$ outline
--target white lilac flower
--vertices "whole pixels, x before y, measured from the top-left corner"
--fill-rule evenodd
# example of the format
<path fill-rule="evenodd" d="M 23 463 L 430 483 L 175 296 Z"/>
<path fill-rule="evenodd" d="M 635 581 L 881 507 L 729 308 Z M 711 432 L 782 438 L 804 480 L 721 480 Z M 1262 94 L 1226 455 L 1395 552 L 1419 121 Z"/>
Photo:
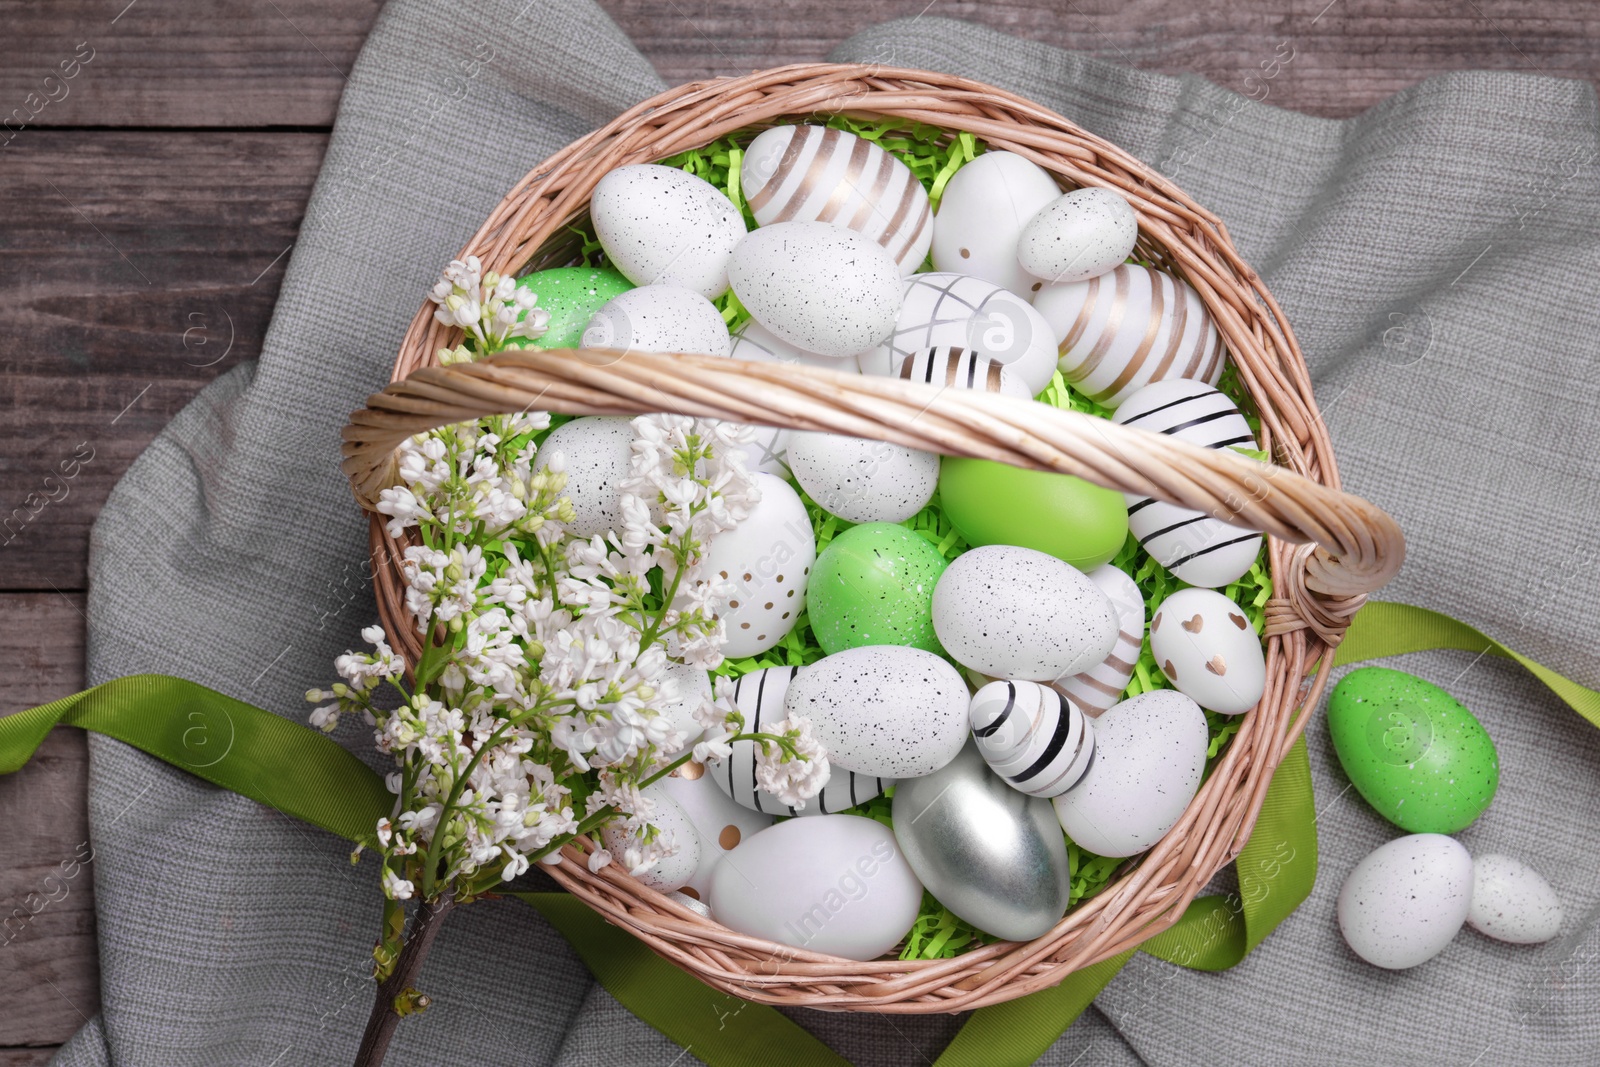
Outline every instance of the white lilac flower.
<path fill-rule="evenodd" d="M 791 751 L 771 742 L 757 741 L 755 755 L 755 774 L 757 786 L 763 791 L 775 796 L 780 803 L 799 809 L 826 786 L 831 773 L 826 750 L 816 737 L 810 720 L 803 716 L 791 714 L 783 720 L 766 728 L 762 732 L 784 736 L 790 743 Z"/>

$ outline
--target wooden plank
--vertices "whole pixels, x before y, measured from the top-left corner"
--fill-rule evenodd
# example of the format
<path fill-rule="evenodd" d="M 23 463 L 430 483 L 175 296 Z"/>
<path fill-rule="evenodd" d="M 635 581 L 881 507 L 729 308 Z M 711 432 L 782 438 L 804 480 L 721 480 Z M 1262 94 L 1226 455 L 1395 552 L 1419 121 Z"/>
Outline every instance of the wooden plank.
<path fill-rule="evenodd" d="M 1181 0 L 873 0 L 843 6 L 828 0 L 700 0 L 599 0 L 669 83 L 822 57 L 842 38 L 884 20 L 925 14 L 963 19 L 1124 64 L 1173 73 L 1192 72 L 1239 91 L 1249 91 L 1281 41 L 1291 38 L 1297 50 L 1290 77 L 1274 79 L 1269 99 L 1292 109 L 1325 115 L 1349 115 L 1432 73 L 1473 68 L 1521 70 L 1594 80 L 1600 75 L 1600 12 L 1579 0 L 1488 0 L 1466 5 L 1435 0 L 1294 0 L 1240 0 L 1206 9 Z M 198 5 L 152 0 L 63 0 L 48 5 L 4 4 L 12 54 L 29 58 L 0 70 L 0 102 L 13 126 L 325 126 L 331 124 L 341 87 L 382 0 L 242 0 Z M 75 77 L 63 78 L 62 63 L 77 64 Z"/>
<path fill-rule="evenodd" d="M 99 1008 L 99 985 L 94 918 L 92 860 L 87 827 L 87 743 L 83 732 L 63 727 L 52 732 L 27 766 L 13 775 L 0 777 L 0 821 L 6 826 L 6 862 L 0 866 L 0 1004 L 0 1046 L 59 1044 Z M 84 596 L 52 594 L 0 594 L 0 661 L 9 668 L 7 685 L 0 688 L 0 715 L 22 710 L 83 688 Z M 30 1051 L 0 1054 L 0 1066 L 44 1062 Z"/>
<path fill-rule="evenodd" d="M 1351 115 L 1430 74 L 1476 68 L 1515 70 L 1595 80 L 1600 74 L 1600 8 L 1574 0 L 1484 0 L 1472 5 L 1435 0 L 1234 0 L 1224 5 L 1196 5 L 1185 0 L 867 0 L 846 5 L 827 0 L 744 0 L 690 3 L 685 0 L 599 0 L 669 83 L 824 57 L 840 39 L 888 19 L 941 16 L 984 24 L 1008 33 L 1126 65 L 1172 73 L 1194 72 L 1218 84 L 1294 110 L 1328 116 Z M 1296 57 L 1263 87 L 1263 64 L 1270 64 L 1288 39 Z"/>
<path fill-rule="evenodd" d="M 0 1048 L 0 1067 L 42 1067 L 47 1064 L 56 1051 L 58 1046 L 46 1046 L 42 1047 L 30 1047 Z"/>
<path fill-rule="evenodd" d="M 9 268 L 0 274 L 0 408 L 17 413 L 0 424 L 0 589 L 83 589 L 89 527 L 116 481 L 154 435 L 205 383 L 240 360 L 256 357 L 327 138 L 322 134 L 37 131 L 0 156 L 0 176 L 14 202 L 28 207 L 0 218 L 0 247 Z"/>
<path fill-rule="evenodd" d="M 14 145 L 26 141 L 24 126 L 302 127 L 331 125 L 343 84 L 383 0 L 225 0 L 201 4 L 160 0 L 66 0 L 46 5 L 12 2 L 3 5 L 9 55 L 20 58 L 0 69 L 0 101 L 9 130 L 0 130 L 0 141 L 16 130 Z"/>

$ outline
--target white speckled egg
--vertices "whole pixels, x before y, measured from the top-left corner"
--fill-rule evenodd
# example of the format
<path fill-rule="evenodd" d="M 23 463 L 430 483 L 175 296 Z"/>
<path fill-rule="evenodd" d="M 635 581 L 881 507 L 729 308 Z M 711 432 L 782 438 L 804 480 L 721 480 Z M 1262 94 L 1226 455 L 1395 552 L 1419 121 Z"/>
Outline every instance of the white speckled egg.
<path fill-rule="evenodd" d="M 1063 678 L 1050 684 L 1068 697 L 1090 717 L 1097 717 L 1119 702 L 1130 681 L 1141 650 L 1145 623 L 1145 604 L 1141 593 L 1133 578 L 1109 562 L 1089 572 L 1087 576 L 1110 600 L 1118 618 L 1119 631 L 1113 651 L 1098 664 L 1081 673 Z"/>
<path fill-rule="evenodd" d="M 803 607 L 808 575 L 817 555 L 811 521 L 799 496 L 787 482 L 770 474 L 754 474 L 762 497 L 742 523 L 715 536 L 707 547 L 703 564 L 705 571 L 737 586 L 721 616 L 726 630 L 725 656 L 734 659 L 756 655 L 776 645 L 795 625 Z"/>
<path fill-rule="evenodd" d="M 759 227 L 790 221 L 822 221 L 844 226 L 883 246 L 893 257 L 902 276 L 914 272 L 925 260 L 932 237 L 931 209 L 925 190 L 906 165 L 872 142 L 845 131 L 810 125 L 785 125 L 762 132 L 746 147 L 741 165 L 741 186 Z"/>
<path fill-rule="evenodd" d="M 1055 335 L 1049 323 L 1023 298 L 989 281 L 952 273 L 924 273 L 906 278 L 903 300 L 891 335 L 857 357 L 862 372 L 894 377 L 906 358 L 933 347 L 954 346 L 976 350 L 1010 369 L 1033 396 L 1046 387 L 1056 371 Z"/>
<path fill-rule="evenodd" d="M 697 292 L 674 285 L 647 285 L 626 291 L 611 299 L 597 310 L 584 331 L 581 340 L 584 347 L 616 349 L 626 351 L 686 353 L 724 357 L 730 354 L 731 340 L 721 314 L 711 302 Z"/>
<path fill-rule="evenodd" d="M 905 380 L 937 385 L 949 388 L 972 389 L 1027 399 L 1033 397 L 1027 387 L 1007 367 L 975 350 L 954 346 L 939 346 L 920 351 L 903 359 L 897 375 Z"/>
<path fill-rule="evenodd" d="M 1062 195 L 1059 185 L 1047 171 L 1021 156 L 1005 151 L 988 151 L 959 169 L 945 187 L 934 222 L 932 253 L 935 269 L 981 278 L 1027 299 L 1039 288 L 1038 279 L 1024 271 L 1018 261 L 1018 243 L 1027 223 L 1044 207 Z"/>
<path fill-rule="evenodd" d="M 1337 908 L 1338 924 L 1348 945 L 1359 957 L 1376 966 L 1396 970 L 1417 966 L 1436 956 L 1452 940 L 1467 918 L 1473 886 L 1473 861 L 1465 848 L 1451 837 L 1438 834 L 1416 834 L 1392 840 L 1366 856 L 1350 871 L 1338 895 Z"/>
<path fill-rule="evenodd" d="M 879 796 L 894 780 L 870 775 L 862 775 L 831 765 L 829 781 L 820 793 L 799 810 L 784 804 L 756 786 L 755 744 L 752 740 L 733 743 L 730 757 L 707 765 L 707 774 L 722 792 L 744 807 L 773 815 L 806 816 L 837 813 Z M 784 701 L 790 683 L 800 668 L 784 666 L 760 669 L 741 676 L 735 682 L 735 702 L 745 717 L 746 732 L 760 731 L 785 718 Z"/>
<path fill-rule="evenodd" d="M 1253 708 L 1260 700 L 1265 686 L 1265 659 L 1260 638 L 1241 607 L 1227 597 L 1211 589 L 1186 588 L 1169 595 L 1155 610 L 1150 629 L 1151 650 L 1164 675 L 1176 688 L 1206 709 L 1222 714 L 1240 714 Z"/>
<path fill-rule="evenodd" d="M 694 714 L 697 709 L 713 701 L 713 690 L 709 675 L 705 670 L 677 661 L 670 661 L 664 671 L 666 696 L 656 701 L 654 705 L 672 729 L 682 732 L 685 740 L 674 752 L 681 752 L 699 740 L 704 731 Z"/>
<path fill-rule="evenodd" d="M 1051 284 L 1076 282 L 1107 273 L 1130 257 L 1138 238 L 1137 215 L 1125 197 L 1108 188 L 1090 187 L 1071 191 L 1044 206 L 1025 225 L 1018 243 L 1017 258 L 1024 271 Z"/>
<path fill-rule="evenodd" d="M 1048 681 L 1077 673 L 1103 660 L 1114 649 L 1119 629 L 1113 604 L 1084 574 L 1055 557 L 1028 548 L 992 544 L 971 549 L 952 560 L 935 587 L 932 604 L 933 627 L 941 644 L 959 664 L 991 677 Z"/>
<path fill-rule="evenodd" d="M 801 669 L 790 685 L 785 700 L 786 712 L 810 718 L 834 768 L 893 779 L 926 775 L 947 763 L 961 750 L 968 732 L 968 690 L 958 671 L 939 656 L 914 647 L 879 645 L 844 649 Z"/>
<path fill-rule="evenodd" d="M 1564 915 L 1561 904 L 1554 890 L 1539 873 L 1515 858 L 1501 854 L 1487 854 L 1475 857 L 1473 864 L 1473 885 L 1466 923 L 1486 936 L 1510 943 L 1530 944 L 1548 942 L 1559 933 Z"/>
<path fill-rule="evenodd" d="M 719 862 L 739 844 L 772 824 L 773 817 L 736 804 L 710 781 L 710 770 L 693 762 L 681 767 L 672 775 L 656 783 L 664 794 L 671 798 L 688 821 L 695 837 L 699 855 L 693 874 L 681 888 L 702 899 L 709 895 L 711 876 Z"/>
<path fill-rule="evenodd" d="M 1035 296 L 1034 305 L 1050 327 L 1059 350 L 1059 368 L 1067 380 L 1092 399 L 1114 408 L 1146 383 L 1179 378 L 1199 380 L 1214 385 L 1220 378 L 1226 355 L 1224 344 L 1199 294 L 1185 282 L 1164 272 L 1138 264 L 1120 264 L 1104 274 L 1083 281 L 1048 284 Z"/>
<path fill-rule="evenodd" d="M 1121 702 L 1093 722 L 1096 735 L 1095 762 L 1075 789 L 1052 800 L 1059 820 L 1071 840 L 1098 855 L 1119 857 L 1135 855 L 1157 843 L 1177 822 L 1200 787 L 1208 744 L 1205 715 L 1194 701 L 1172 690 L 1153 690 Z"/>
<path fill-rule="evenodd" d="M 620 484 L 631 477 L 631 449 L 634 433 L 629 417 L 590 416 L 574 419 L 554 429 L 536 454 L 534 470 L 543 470 L 557 454 L 561 455 L 567 476 L 565 494 L 574 506 L 575 518 L 568 528 L 575 534 L 587 538 L 621 527 Z"/>
<path fill-rule="evenodd" d="M 591 215 L 597 237 L 615 269 L 637 285 L 670 284 L 685 287 L 711 299 L 728 290 L 728 263 L 733 249 L 747 232 L 741 213 L 725 195 L 701 178 L 675 168 L 651 163 L 618 167 L 601 178 L 591 197 Z"/>
<path fill-rule="evenodd" d="M 701 862 L 700 838 L 688 816 L 663 787 L 662 781 L 644 788 L 643 793 L 656 803 L 648 821 L 663 835 L 658 840 L 673 847 L 671 854 L 663 857 L 647 870 L 635 876 L 644 884 L 665 894 L 689 884 Z M 602 843 L 618 864 L 625 864 L 624 854 L 629 847 L 643 846 L 636 832 L 627 830 L 619 823 L 604 826 L 601 833 Z"/>
<path fill-rule="evenodd" d="M 1230 525 L 1212 515 L 1131 493 L 1126 495 L 1130 530 L 1149 554 L 1180 579 L 1193 585 L 1214 588 L 1228 584 L 1248 572 L 1259 555 L 1262 535 Z M 1225 394 L 1199 381 L 1170 379 L 1145 386 L 1123 403 L 1113 415 L 1114 422 L 1176 437 L 1196 445 L 1216 449 L 1233 447 L 1256 448 L 1255 440 L 1244 417 Z"/>
<path fill-rule="evenodd" d="M 858 960 L 871 960 L 891 950 L 908 932 L 919 912 L 923 888 L 900 851 L 890 828 L 873 819 L 849 814 L 783 821 L 751 837 L 725 858 L 713 875 L 709 903 L 720 924 L 739 932 L 816 952 Z"/>
<path fill-rule="evenodd" d="M 913 516 L 930 502 L 938 486 L 939 455 L 887 442 L 816 431 L 793 431 L 790 436 L 786 459 L 797 481 L 820 507 L 854 524 L 879 521 L 897 523 Z"/>
<path fill-rule="evenodd" d="M 1030 795 L 1048 798 L 1063 794 L 1078 784 L 1093 762 L 1095 747 L 1094 731 L 1087 717 L 1062 694 L 1035 681 L 995 681 L 979 689 L 970 704 L 970 721 L 977 748 L 991 768 L 1012 787 Z"/>
<path fill-rule="evenodd" d="M 733 290 L 751 315 L 774 334 L 801 349 L 827 356 L 848 357 L 878 344 L 893 330 L 901 300 L 901 276 L 893 259 L 884 248 L 852 230 L 824 222 L 788 222 L 757 228 L 735 247 L 728 270 Z"/>

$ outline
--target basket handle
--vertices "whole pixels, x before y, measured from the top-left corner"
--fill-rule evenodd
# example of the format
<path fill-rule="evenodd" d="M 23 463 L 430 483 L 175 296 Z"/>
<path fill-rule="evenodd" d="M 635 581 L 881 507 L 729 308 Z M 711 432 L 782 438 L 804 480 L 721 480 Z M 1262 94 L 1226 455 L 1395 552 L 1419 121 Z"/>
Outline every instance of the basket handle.
<path fill-rule="evenodd" d="M 397 484 L 394 449 L 409 436 L 438 426 L 503 413 L 538 409 L 578 415 L 628 415 L 665 412 L 884 440 L 922 450 L 1074 475 L 1111 489 L 1156 497 L 1295 545 L 1293 565 L 1278 568 L 1277 613 L 1269 611 L 1269 633 L 1308 627 L 1334 645 L 1362 601 L 1396 574 L 1404 558 L 1404 537 L 1394 519 L 1368 501 L 1229 450 L 1211 450 L 1170 437 L 1020 398 L 816 368 L 702 356 L 593 349 L 503 351 L 478 362 L 426 367 L 374 394 L 343 430 L 342 465 L 361 504 L 371 510 L 382 489 Z"/>

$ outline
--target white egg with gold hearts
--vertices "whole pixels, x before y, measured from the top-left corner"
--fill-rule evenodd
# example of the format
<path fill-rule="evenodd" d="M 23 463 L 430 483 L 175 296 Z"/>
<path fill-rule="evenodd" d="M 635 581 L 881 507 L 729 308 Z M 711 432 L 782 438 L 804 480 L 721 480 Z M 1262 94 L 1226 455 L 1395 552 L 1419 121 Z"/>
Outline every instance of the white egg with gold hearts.
<path fill-rule="evenodd" d="M 1150 625 L 1150 649 L 1163 674 L 1180 691 L 1208 710 L 1231 715 L 1248 711 L 1261 700 L 1266 678 L 1264 654 L 1259 636 L 1241 607 L 1225 596 L 1211 589 L 1189 588 L 1172 593 L 1156 609 Z"/>
<path fill-rule="evenodd" d="M 932 215 L 927 192 L 905 164 L 874 143 L 843 130 L 805 124 L 778 126 L 760 133 L 745 149 L 740 170 L 741 187 L 759 227 L 790 221 L 822 221 L 846 227 L 879 244 L 891 255 L 901 275 L 910 275 L 923 263 L 933 236 Z"/>
<path fill-rule="evenodd" d="M 1258 557 L 1262 535 L 1227 523 L 1213 515 L 1131 493 L 1124 495 L 1128 505 L 1129 529 L 1150 556 L 1180 579 L 1192 585 L 1213 588 L 1233 582 L 1248 572 Z M 1226 395 L 1200 381 L 1172 380 L 1149 384 L 1127 400 L 1113 415 L 1113 422 L 1152 432 L 1169 435 L 1199 446 L 1218 450 L 1233 447 L 1254 449 L 1257 443 L 1243 415 Z"/>
<path fill-rule="evenodd" d="M 1066 380 L 1095 401 L 1115 409 L 1133 393 L 1151 382 L 1182 378 L 1217 384 L 1227 358 L 1225 345 L 1201 297 L 1190 285 L 1170 274 L 1144 265 L 1123 263 L 1100 275 L 1083 281 L 1046 284 L 1035 296 L 1033 305 L 1050 325 L 1059 350 L 1059 368 Z"/>

